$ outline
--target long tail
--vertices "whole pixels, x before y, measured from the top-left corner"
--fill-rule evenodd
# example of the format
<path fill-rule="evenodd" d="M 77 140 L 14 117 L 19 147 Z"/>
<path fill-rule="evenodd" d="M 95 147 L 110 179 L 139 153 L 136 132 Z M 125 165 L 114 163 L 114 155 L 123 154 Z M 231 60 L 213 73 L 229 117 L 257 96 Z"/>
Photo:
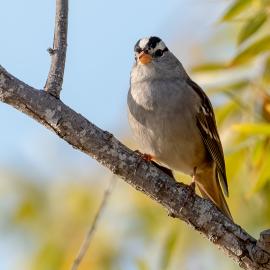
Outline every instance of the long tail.
<path fill-rule="evenodd" d="M 216 169 L 214 164 L 211 166 L 206 166 L 206 167 L 195 175 L 195 182 L 198 187 L 203 198 L 205 198 L 209 199 L 214 202 L 221 211 L 232 220 L 233 220 L 231 213 L 227 204 L 220 185 L 217 174 Z"/>

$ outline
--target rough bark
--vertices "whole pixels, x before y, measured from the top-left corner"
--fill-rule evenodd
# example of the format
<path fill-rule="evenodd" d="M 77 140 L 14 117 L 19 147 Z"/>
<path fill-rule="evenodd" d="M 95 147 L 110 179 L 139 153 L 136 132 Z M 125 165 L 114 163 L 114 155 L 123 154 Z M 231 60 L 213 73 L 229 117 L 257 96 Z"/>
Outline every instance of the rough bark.
<path fill-rule="evenodd" d="M 181 219 L 198 231 L 221 249 L 244 269 L 270 269 L 269 231 L 263 232 L 259 241 L 257 241 L 239 226 L 235 224 L 220 212 L 211 202 L 201 198 L 194 193 L 189 187 L 175 181 L 156 167 L 152 163 L 142 160 L 140 156 L 126 147 L 108 132 L 100 129 L 67 106 L 60 100 L 42 90 L 37 90 L 14 77 L 0 66 L 0 101 L 4 102 L 14 107 L 33 118 L 43 125 L 50 129 L 74 147 L 94 158 L 128 183 L 165 207 L 168 211 L 170 216 Z"/>
<path fill-rule="evenodd" d="M 49 48 L 48 50 L 51 56 L 51 64 L 47 80 L 44 89 L 52 95 L 59 98 L 62 87 L 65 66 L 67 43 L 68 17 L 68 0 L 56 0 L 56 7 L 55 26 L 54 35 L 53 48 Z"/>

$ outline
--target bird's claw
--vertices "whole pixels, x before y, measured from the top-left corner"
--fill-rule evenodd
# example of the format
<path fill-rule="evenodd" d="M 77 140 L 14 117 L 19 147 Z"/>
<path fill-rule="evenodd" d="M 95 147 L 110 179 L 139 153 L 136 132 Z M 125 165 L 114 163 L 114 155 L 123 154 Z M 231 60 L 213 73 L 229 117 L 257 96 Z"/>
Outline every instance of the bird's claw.
<path fill-rule="evenodd" d="M 151 154 L 142 153 L 138 150 L 135 150 L 136 153 L 144 160 L 149 162 L 153 160 L 153 156 L 149 155 Z"/>
<path fill-rule="evenodd" d="M 191 184 L 189 186 L 194 193 L 195 191 L 196 184 L 194 180 L 192 180 Z"/>

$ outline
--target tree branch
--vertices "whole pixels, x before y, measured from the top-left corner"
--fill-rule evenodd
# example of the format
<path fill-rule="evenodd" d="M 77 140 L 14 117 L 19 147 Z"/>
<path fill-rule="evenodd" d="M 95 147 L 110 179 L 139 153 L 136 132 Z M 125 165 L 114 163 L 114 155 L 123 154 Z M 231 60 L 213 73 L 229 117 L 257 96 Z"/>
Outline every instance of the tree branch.
<path fill-rule="evenodd" d="M 244 269 L 261 270 L 270 269 L 270 252 L 264 249 L 263 240 L 269 242 L 269 237 L 261 237 L 258 246 L 256 240 L 248 234 L 239 226 L 235 224 L 220 212 L 213 203 L 198 196 L 187 186 L 181 183 L 176 182 L 151 163 L 142 160 L 140 156 L 126 147 L 109 133 L 100 129 L 67 106 L 60 100 L 50 95 L 44 91 L 35 89 L 19 80 L 7 72 L 4 68 L 0 66 L 0 101 L 4 102 L 14 107 L 33 118 L 43 125 L 50 129 L 74 147 L 94 158 L 99 162 L 128 183 L 165 207 L 171 216 L 181 219 L 198 231 L 221 249 Z"/>
<path fill-rule="evenodd" d="M 56 97 L 59 98 L 62 86 L 64 74 L 66 56 L 67 42 L 68 18 L 68 0 L 56 0 L 56 7 L 55 26 L 54 35 L 53 48 L 48 50 L 51 56 L 51 64 L 50 69 L 46 83 L 44 88 L 47 92 Z"/>

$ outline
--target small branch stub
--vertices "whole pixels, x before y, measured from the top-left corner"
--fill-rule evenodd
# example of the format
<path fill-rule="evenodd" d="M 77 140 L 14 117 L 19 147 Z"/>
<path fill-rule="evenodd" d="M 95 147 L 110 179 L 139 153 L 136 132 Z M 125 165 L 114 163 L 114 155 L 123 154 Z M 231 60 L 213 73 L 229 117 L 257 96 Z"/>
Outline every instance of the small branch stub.
<path fill-rule="evenodd" d="M 54 37 L 53 48 L 49 48 L 48 51 L 52 58 L 51 63 L 50 69 L 46 83 L 44 88 L 47 92 L 56 97 L 59 98 L 62 87 L 65 65 L 66 57 L 67 41 L 68 19 L 68 0 L 56 0 L 56 11 L 55 24 Z"/>
<path fill-rule="evenodd" d="M 55 54 L 55 50 L 51 48 L 48 48 L 47 50 L 50 56 L 54 55 Z"/>

